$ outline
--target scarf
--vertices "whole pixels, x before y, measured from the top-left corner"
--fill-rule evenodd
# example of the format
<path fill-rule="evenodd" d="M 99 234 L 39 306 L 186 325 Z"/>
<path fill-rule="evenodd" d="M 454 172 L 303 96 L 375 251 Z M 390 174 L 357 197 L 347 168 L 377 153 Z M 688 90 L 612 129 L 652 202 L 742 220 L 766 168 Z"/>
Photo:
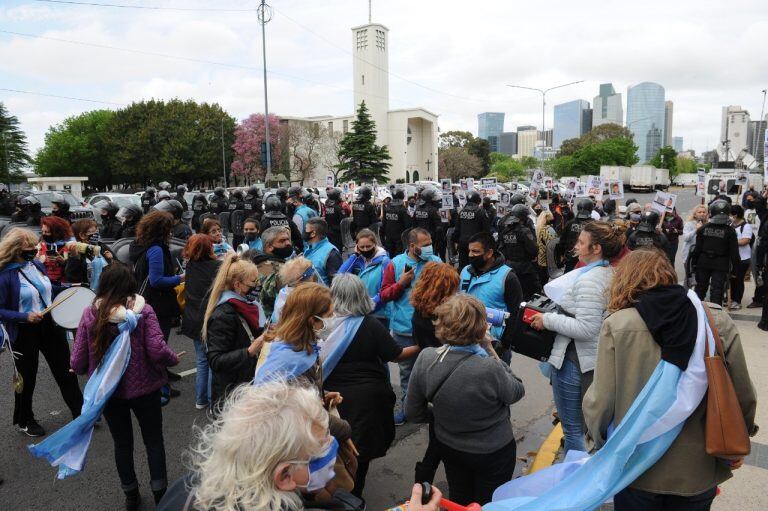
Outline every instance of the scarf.
<path fill-rule="evenodd" d="M 225 302 L 231 304 L 242 319 L 246 321 L 252 332 L 256 331 L 263 327 L 264 323 L 264 314 L 257 302 L 250 302 L 240 295 L 228 290 L 221 293 L 217 306 Z"/>
<path fill-rule="evenodd" d="M 252 384 L 258 386 L 265 383 L 282 380 L 292 381 L 298 378 L 313 366 L 317 360 L 318 356 L 317 345 L 313 346 L 313 351 L 310 355 L 305 350 L 295 351 L 294 346 L 279 340 L 263 344 Z"/>
<path fill-rule="evenodd" d="M 668 285 L 649 289 L 638 296 L 638 300 L 634 307 L 640 315 L 657 344 L 661 347 L 661 358 L 685 371 L 696 341 L 697 321 L 694 306 L 688 298 L 686 290 L 681 285 Z"/>
<path fill-rule="evenodd" d="M 346 316 L 344 317 L 339 317 L 336 325 L 326 339 L 319 342 L 319 356 L 323 366 L 323 380 L 325 381 L 343 356 L 357 333 L 363 321 L 363 316 Z"/>
<path fill-rule="evenodd" d="M 6 265 L 5 269 L 18 269 L 21 274 L 19 279 L 26 279 L 38 292 L 44 308 L 50 304 L 51 300 L 51 291 L 50 287 L 46 287 L 44 283 L 39 279 L 38 270 L 34 263 L 11 263 Z M 31 269 L 31 271 L 24 271 L 25 267 Z"/>

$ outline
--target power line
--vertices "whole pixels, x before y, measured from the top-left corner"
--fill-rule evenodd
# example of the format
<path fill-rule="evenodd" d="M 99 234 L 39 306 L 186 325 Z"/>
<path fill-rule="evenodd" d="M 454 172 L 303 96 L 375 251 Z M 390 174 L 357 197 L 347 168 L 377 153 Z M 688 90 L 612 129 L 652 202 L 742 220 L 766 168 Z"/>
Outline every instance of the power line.
<path fill-rule="evenodd" d="M 157 6 L 135 5 L 107 3 L 89 2 L 62 0 L 33 0 L 40 3 L 62 4 L 79 6 L 98 7 L 146 10 L 164 11 L 189 12 L 223 12 L 234 13 L 255 12 L 255 9 L 232 9 L 210 8 L 193 8 L 173 7 Z"/>
<path fill-rule="evenodd" d="M 122 103 L 113 102 L 97 100 L 82 98 L 67 96 L 43 93 L 38 92 L 15 89 L 5 88 L 0 88 L 0 91 L 3 91 L 17 93 L 40 96 L 56 98 L 63 99 L 73 100 L 85 102 L 105 104 L 117 106 L 128 106 Z"/>

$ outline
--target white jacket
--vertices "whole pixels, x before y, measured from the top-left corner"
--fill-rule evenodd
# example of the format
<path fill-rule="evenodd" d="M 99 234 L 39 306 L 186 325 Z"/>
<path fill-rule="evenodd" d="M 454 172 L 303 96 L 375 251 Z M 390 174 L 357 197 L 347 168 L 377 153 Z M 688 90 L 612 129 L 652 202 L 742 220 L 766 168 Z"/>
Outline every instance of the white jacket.
<path fill-rule="evenodd" d="M 593 370 L 596 362 L 598 341 L 608 299 L 608 289 L 613 270 L 610 266 L 597 266 L 582 275 L 564 294 L 560 304 L 563 309 L 574 317 L 556 313 L 547 313 L 542 316 L 545 329 L 558 333 L 548 362 L 559 370 L 564 360 L 566 348 L 573 338 L 582 373 Z"/>

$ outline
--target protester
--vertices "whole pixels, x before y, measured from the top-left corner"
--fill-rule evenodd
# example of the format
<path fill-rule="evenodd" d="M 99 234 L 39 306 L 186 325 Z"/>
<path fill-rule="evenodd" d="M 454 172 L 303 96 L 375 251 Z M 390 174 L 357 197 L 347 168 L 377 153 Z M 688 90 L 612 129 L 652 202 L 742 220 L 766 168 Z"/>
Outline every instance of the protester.
<path fill-rule="evenodd" d="M 206 218 L 203 222 L 200 233 L 208 235 L 212 238 L 214 248 L 214 252 L 219 259 L 222 259 L 229 254 L 234 252 L 234 250 L 230 244 L 223 238 L 223 234 L 221 224 L 216 218 Z"/>
<path fill-rule="evenodd" d="M 41 224 L 41 239 L 37 256 L 43 263 L 46 269 L 47 274 L 52 283 L 57 285 L 61 284 L 64 277 L 64 269 L 69 251 L 71 242 L 75 241 L 71 227 L 69 222 L 61 218 L 53 216 L 42 217 Z"/>
<path fill-rule="evenodd" d="M 674 266 L 676 255 L 678 251 L 679 243 L 679 237 L 684 233 L 684 224 L 682 219 L 678 214 L 676 208 L 671 211 L 665 211 L 665 213 L 661 225 L 661 233 L 667 238 L 668 244 L 667 253 L 669 258 Z"/>
<path fill-rule="evenodd" d="M 571 450 L 586 451 L 581 405 L 584 394 L 592 382 L 599 335 L 607 302 L 607 292 L 612 272 L 608 261 L 620 252 L 624 242 L 624 238 L 619 228 L 606 222 L 593 221 L 584 225 L 574 250 L 580 261 L 586 264 L 557 301 L 563 313 L 537 313 L 532 318 L 531 326 L 539 330 L 545 329 L 558 333 L 549 360 L 549 372 L 555 403 L 565 438 L 564 449 L 566 453 Z"/>
<path fill-rule="evenodd" d="M 550 211 L 546 210 L 541 212 L 537 218 L 536 229 L 536 239 L 538 252 L 537 257 L 538 272 L 539 276 L 539 281 L 542 286 L 549 281 L 549 267 L 553 264 L 549 259 L 548 243 L 552 240 L 557 238 L 557 233 L 554 227 L 554 216 Z"/>
<path fill-rule="evenodd" d="M 51 304 L 53 298 L 62 288 L 51 282 L 42 263 L 36 259 L 38 238 L 32 231 L 22 228 L 13 228 L 6 233 L 0 242 L 0 320 L 8 334 L 11 346 L 15 356 L 15 366 L 23 380 L 23 390 L 14 393 L 13 423 L 19 430 L 32 437 L 45 436 L 45 431 L 35 419 L 32 404 L 38 370 L 39 352 L 43 354 L 65 402 L 73 417 L 78 417 L 84 400 L 75 375 L 69 372 L 70 350 L 62 330 L 55 326 L 50 315 L 43 315 L 42 311 Z"/>
<path fill-rule="evenodd" d="M 373 231 L 364 228 L 357 232 L 355 252 L 339 267 L 339 273 L 352 273 L 358 276 L 363 282 L 369 296 L 373 299 L 374 307 L 372 316 L 379 320 L 387 328 L 389 324 L 387 311 L 380 294 L 383 279 L 384 271 L 390 263 L 390 259 L 385 249 L 378 244 L 378 240 Z"/>
<path fill-rule="evenodd" d="M 745 289 L 745 277 L 751 266 L 752 252 L 752 244 L 754 240 L 752 226 L 744 220 L 744 208 L 738 204 L 731 207 L 731 226 L 736 230 L 740 262 L 732 271 L 730 280 L 731 292 L 729 310 L 737 310 L 741 309 L 741 301 L 743 297 Z"/>
<path fill-rule="evenodd" d="M 140 502 L 139 485 L 134 467 L 133 450 L 134 441 L 132 427 L 131 410 L 138 422 L 146 449 L 150 475 L 150 484 L 156 504 L 162 498 L 167 486 L 166 459 L 163 435 L 160 388 L 167 383 L 166 367 L 178 364 L 180 358 L 167 345 L 154 311 L 137 292 L 137 283 L 130 268 L 117 261 L 104 271 L 94 304 L 85 310 L 77 331 L 70 362 L 74 373 L 92 375 L 104 358 L 107 350 L 118 334 L 117 324 L 125 321 L 127 309 L 138 315 L 138 323 L 130 335 L 130 357 L 120 382 L 106 405 L 103 412 L 114 441 L 115 459 L 122 488 L 126 496 L 125 507 L 128 511 L 138 509 Z"/>
<path fill-rule="evenodd" d="M 183 256 L 186 261 L 186 275 L 184 292 L 186 301 L 182 319 L 182 334 L 193 340 L 196 357 L 195 392 L 195 405 L 197 409 L 207 409 L 211 401 L 210 396 L 210 368 L 208 362 L 205 344 L 202 339 L 201 330 L 207 304 L 209 291 L 215 279 L 221 263 L 216 257 L 213 251 L 213 242 L 209 235 L 202 234 L 195 234 L 188 239 L 184 249 Z"/>
<path fill-rule="evenodd" d="M 343 322 L 350 325 L 347 335 L 342 336 L 340 342 L 346 342 L 347 346 L 334 368 L 324 367 L 325 390 L 339 393 L 345 399 L 337 406 L 341 417 L 349 423 L 352 429 L 352 440 L 359 453 L 353 495 L 362 496 L 370 461 L 385 455 L 395 436 L 393 415 L 396 398 L 391 386 L 387 366 L 381 363 L 415 358 L 420 349 L 415 346 L 404 348 L 395 343 L 389 332 L 372 313 L 374 309 L 374 301 L 369 296 L 364 282 L 356 276 L 346 273 L 337 275 L 331 287 L 335 322 L 332 331 L 344 329 Z M 335 334 L 324 329 L 326 343 L 335 340 Z M 367 230 L 358 231 L 358 238 Z"/>
<path fill-rule="evenodd" d="M 487 327 L 485 307 L 478 299 L 465 295 L 456 295 L 437 307 L 435 324 L 437 337 L 446 344 L 440 348 L 427 348 L 421 352 L 415 364 L 406 404 L 406 412 L 409 419 L 419 423 L 434 421 L 435 436 L 440 456 L 444 463 L 449 489 L 449 499 L 464 506 L 474 502 L 482 504 L 490 502 L 494 489 L 512 478 L 516 459 L 516 445 L 510 421 L 510 405 L 522 399 L 524 392 L 523 383 L 513 375 L 510 367 L 499 359 L 486 334 Z"/>
<path fill-rule="evenodd" d="M 297 257 L 285 263 L 278 273 L 279 280 L 282 285 L 275 300 L 273 312 L 271 316 L 272 323 L 277 323 L 280 319 L 282 309 L 289 295 L 295 287 L 304 282 L 318 282 L 319 278 L 317 273 L 309 260 L 303 257 Z"/>
<path fill-rule="evenodd" d="M 106 246 L 101 244 L 98 226 L 95 221 L 88 219 L 81 219 L 73 223 L 72 228 L 74 236 L 79 243 L 74 250 L 69 250 L 64 270 L 64 276 L 67 283 L 78 283 L 88 286 L 93 290 L 97 289 L 101 273 L 113 259 L 113 254 Z"/>
<path fill-rule="evenodd" d="M 610 288 L 608 308 L 612 313 L 604 322 L 600 336 L 594 382 L 584 400 L 584 414 L 589 432 L 597 447 L 603 446 L 607 439 L 609 427 L 621 423 L 662 359 L 686 371 L 697 338 L 697 312 L 683 287 L 677 285 L 678 280 L 673 267 L 663 253 L 657 250 L 642 249 L 629 254 L 616 269 Z M 705 448 L 705 416 L 707 412 L 706 396 L 688 418 L 679 434 L 660 459 L 627 487 L 614 496 L 615 511 L 684 509 L 709 510 L 719 484 L 730 478 L 732 469 L 740 467 L 742 460 L 726 460 L 707 455 Z M 724 346 L 726 365 L 737 395 L 748 431 L 753 434 L 757 429 L 754 423 L 756 399 L 749 375 L 739 334 L 733 321 L 717 305 L 709 304 L 710 309 Z"/>
<path fill-rule="evenodd" d="M 286 260 L 294 254 L 292 247 L 290 229 L 285 226 L 269 227 L 261 236 L 263 252 L 251 249 L 243 255 L 251 260 L 257 267 L 259 274 L 259 284 L 258 288 L 259 300 L 264 310 L 266 318 L 272 316 L 276 299 L 282 284 L 279 278 L 279 273 Z"/>
<path fill-rule="evenodd" d="M 238 251 L 242 253 L 248 250 L 263 250 L 263 245 L 261 237 L 259 235 L 259 230 L 260 226 L 257 220 L 249 217 L 244 220 L 243 225 L 243 243 L 238 246 Z"/>
<path fill-rule="evenodd" d="M 410 298 L 413 287 L 417 282 L 426 263 L 442 261 L 435 255 L 430 234 L 424 229 L 416 227 L 407 232 L 408 251 L 394 257 L 385 270 L 380 294 L 382 299 L 385 303 L 391 303 L 389 311 L 390 326 L 394 339 L 401 347 L 406 348 L 415 344 L 412 335 L 412 320 L 414 309 L 410 302 Z M 407 393 L 409 377 L 414 363 L 413 359 L 399 362 L 400 384 L 403 404 Z M 395 425 L 402 425 L 406 419 L 405 413 L 402 409 L 395 415 Z"/>
<path fill-rule="evenodd" d="M 304 257 L 311 261 L 322 282 L 328 287 L 341 266 L 342 262 L 341 252 L 327 239 L 328 225 L 324 219 L 319 217 L 313 217 L 308 219 L 304 225 Z"/>
<path fill-rule="evenodd" d="M 236 254 L 228 254 L 219 269 L 211 288 L 202 325 L 201 334 L 205 344 L 211 377 L 210 404 L 216 408 L 236 386 L 251 381 L 263 340 L 262 334 L 264 323 L 263 311 L 259 311 L 254 290 L 258 282 L 258 271 L 253 263 Z"/>
<path fill-rule="evenodd" d="M 687 261 L 691 251 L 696 241 L 696 232 L 708 221 L 708 214 L 707 207 L 702 204 L 696 206 L 691 212 L 685 224 L 684 224 L 682 237 L 683 245 L 680 251 L 684 263 Z"/>

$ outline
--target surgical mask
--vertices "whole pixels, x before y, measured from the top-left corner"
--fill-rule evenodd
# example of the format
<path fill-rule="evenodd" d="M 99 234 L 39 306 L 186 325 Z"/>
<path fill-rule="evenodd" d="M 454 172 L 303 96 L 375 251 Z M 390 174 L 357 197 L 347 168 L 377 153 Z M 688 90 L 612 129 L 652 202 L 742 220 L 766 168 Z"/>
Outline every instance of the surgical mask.
<path fill-rule="evenodd" d="M 423 261 L 427 261 L 431 258 L 430 257 L 434 255 L 433 246 L 431 245 L 426 245 L 428 246 L 420 247 L 420 252 L 418 255 L 419 259 Z"/>
<path fill-rule="evenodd" d="M 319 329 L 315 330 L 316 335 L 319 337 L 324 337 L 328 334 L 335 328 L 336 324 L 336 318 L 332 316 L 333 317 L 326 318 L 315 315 L 314 317 L 323 323 L 323 326 Z M 326 335 L 320 335 L 324 333 Z"/>
<path fill-rule="evenodd" d="M 641 218 L 641 214 L 635 213 L 631 213 L 630 216 L 630 220 L 635 222 L 639 222 Z"/>
<path fill-rule="evenodd" d="M 93 245 L 97 245 L 100 241 L 100 235 L 99 233 L 95 233 L 88 236 L 88 240 L 89 244 Z"/>
<path fill-rule="evenodd" d="M 332 436 L 331 441 L 328 447 L 322 455 L 313 457 L 306 461 L 291 462 L 297 464 L 308 464 L 309 479 L 306 486 L 296 485 L 307 492 L 315 492 L 324 488 L 335 476 L 334 467 L 338 450 L 338 441 Z"/>
<path fill-rule="evenodd" d="M 469 262 L 472 267 L 477 271 L 479 271 L 485 266 L 486 262 L 483 255 L 479 255 L 475 256 L 470 256 L 469 258 Z"/>
<path fill-rule="evenodd" d="M 258 234 L 256 233 L 250 233 L 250 232 L 245 234 L 245 240 L 248 242 L 252 242 L 256 240 L 258 236 Z"/>
<path fill-rule="evenodd" d="M 287 246 L 279 248 L 273 248 L 272 253 L 276 256 L 280 258 L 285 259 L 291 256 L 293 252 L 293 248 L 291 245 L 287 245 Z"/>
<path fill-rule="evenodd" d="M 37 254 L 37 250 L 35 249 L 32 249 L 28 250 L 22 250 L 20 253 L 21 257 L 24 261 L 29 262 L 33 261 Z"/>

